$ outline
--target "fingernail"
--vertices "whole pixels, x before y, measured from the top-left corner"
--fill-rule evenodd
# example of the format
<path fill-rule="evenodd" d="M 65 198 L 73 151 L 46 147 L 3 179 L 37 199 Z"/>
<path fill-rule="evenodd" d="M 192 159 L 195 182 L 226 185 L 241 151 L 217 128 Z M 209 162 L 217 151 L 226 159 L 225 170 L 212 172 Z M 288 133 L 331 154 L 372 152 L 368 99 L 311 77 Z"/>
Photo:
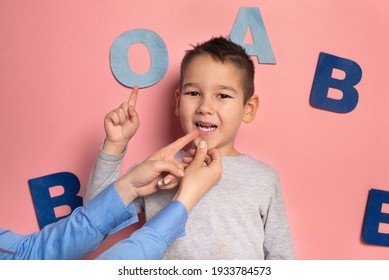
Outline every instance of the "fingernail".
<path fill-rule="evenodd" d="M 185 174 L 183 170 L 182 169 L 178 169 L 178 171 L 179 175 L 184 176 Z"/>
<path fill-rule="evenodd" d="M 206 146 L 206 142 L 202 140 L 199 145 L 200 148 L 205 148 Z"/>
<path fill-rule="evenodd" d="M 159 180 L 157 184 L 159 187 L 163 186 L 163 181 L 161 180 Z"/>
<path fill-rule="evenodd" d="M 164 185 L 168 185 L 171 181 L 171 179 L 164 179 L 163 181 Z"/>

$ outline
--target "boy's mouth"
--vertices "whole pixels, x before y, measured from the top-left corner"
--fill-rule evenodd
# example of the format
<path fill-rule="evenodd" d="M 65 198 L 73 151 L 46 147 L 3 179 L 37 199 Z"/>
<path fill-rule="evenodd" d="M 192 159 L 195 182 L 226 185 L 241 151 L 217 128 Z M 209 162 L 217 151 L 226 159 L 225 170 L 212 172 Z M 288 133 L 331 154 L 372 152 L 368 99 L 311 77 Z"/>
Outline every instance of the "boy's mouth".
<path fill-rule="evenodd" d="M 217 127 L 218 126 L 208 123 L 202 123 L 198 122 L 194 124 L 196 125 L 196 126 L 200 131 L 205 132 L 210 132 L 214 131 Z"/>

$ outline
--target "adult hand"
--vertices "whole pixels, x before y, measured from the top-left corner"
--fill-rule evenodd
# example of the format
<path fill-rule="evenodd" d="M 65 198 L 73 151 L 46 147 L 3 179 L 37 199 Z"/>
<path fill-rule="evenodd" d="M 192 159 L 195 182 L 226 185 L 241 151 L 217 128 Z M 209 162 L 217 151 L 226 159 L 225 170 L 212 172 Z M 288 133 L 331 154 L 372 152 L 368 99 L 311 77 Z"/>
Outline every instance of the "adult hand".
<path fill-rule="evenodd" d="M 131 201 L 137 197 L 141 197 L 152 194 L 158 190 L 158 181 L 160 181 L 167 173 L 176 178 L 181 178 L 184 174 L 184 170 L 183 166 L 174 160 L 174 155 L 197 137 L 199 132 L 197 131 L 192 131 L 169 145 L 161 149 L 149 157 L 125 175 L 116 181 L 115 185 L 120 193 L 125 192 Z"/>
<path fill-rule="evenodd" d="M 152 160 L 159 160 L 170 161 L 174 162 L 181 167 L 184 168 L 182 164 L 177 162 L 174 158 L 175 154 L 196 138 L 199 134 L 199 130 L 193 130 L 186 135 L 170 145 L 162 149 L 148 158 Z M 180 178 L 171 174 L 166 174 L 158 181 L 158 185 L 160 189 L 171 189 L 177 186 L 179 182 Z"/>
<path fill-rule="evenodd" d="M 196 148 L 191 148 L 186 152 L 190 155 L 182 157 L 182 161 L 184 168 L 185 168 L 190 165 L 190 164 L 193 160 L 196 154 L 197 150 Z M 205 166 L 211 162 L 211 157 L 207 154 L 204 159 L 203 166 Z"/>
<path fill-rule="evenodd" d="M 197 148 L 196 154 L 193 159 L 185 170 L 185 175 L 181 178 L 180 187 L 174 198 L 175 199 L 181 201 L 186 207 L 189 212 L 197 203 L 206 192 L 207 192 L 217 183 L 221 176 L 222 172 L 222 161 L 220 152 L 216 149 L 213 149 L 207 152 L 206 141 L 201 141 Z"/>
<path fill-rule="evenodd" d="M 104 122 L 104 126 L 106 134 L 106 138 L 103 147 L 104 151 L 110 154 L 116 155 L 120 155 L 125 149 L 127 145 L 130 140 L 135 134 L 140 124 L 138 115 L 135 109 L 139 89 L 136 85 L 132 91 L 128 100 L 124 102 L 117 108 L 108 113 L 105 117 Z"/>

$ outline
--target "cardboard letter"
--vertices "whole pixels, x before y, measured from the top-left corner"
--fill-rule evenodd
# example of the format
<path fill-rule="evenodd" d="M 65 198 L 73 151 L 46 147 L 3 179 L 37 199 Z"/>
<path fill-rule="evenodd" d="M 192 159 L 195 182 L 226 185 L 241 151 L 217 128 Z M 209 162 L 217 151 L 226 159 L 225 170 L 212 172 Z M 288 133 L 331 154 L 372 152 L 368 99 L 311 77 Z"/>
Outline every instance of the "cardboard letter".
<path fill-rule="evenodd" d="M 139 88 L 143 88 L 151 86 L 159 82 L 164 76 L 168 68 L 168 54 L 166 45 L 160 36 L 151 30 L 141 29 L 136 29 L 134 30 L 130 30 L 120 35 L 114 42 L 111 47 L 110 54 L 110 63 L 112 72 L 116 79 L 123 85 L 132 88 L 137 84 Z M 131 68 L 128 61 L 128 49 L 133 45 L 138 43 L 143 44 L 148 48 L 151 60 L 151 65 L 149 71 L 145 73 L 135 73 Z"/>
<path fill-rule="evenodd" d="M 75 174 L 67 172 L 62 172 L 32 179 L 28 181 L 40 229 L 41 229 L 46 225 L 57 221 L 67 216 L 56 217 L 54 209 L 56 207 L 64 205 L 68 205 L 72 211 L 76 208 L 82 205 L 82 198 L 76 194 L 80 191 L 80 182 Z M 64 192 L 62 195 L 51 197 L 49 189 L 56 186 L 63 186 Z"/>
<path fill-rule="evenodd" d="M 369 193 L 368 203 L 367 205 L 363 230 L 363 238 L 366 243 L 383 246 L 389 246 L 389 234 L 379 233 L 379 224 L 384 223 L 389 224 L 389 214 L 381 212 L 383 202 L 384 203 L 389 203 L 389 192 L 375 189 L 371 189 Z"/>
<path fill-rule="evenodd" d="M 238 44 L 245 48 L 247 54 L 251 56 L 256 56 L 258 60 L 258 63 L 267 64 L 276 64 L 276 62 L 271 46 L 261 14 L 259 8 L 249 7 L 242 7 L 240 9 L 230 35 L 230 39 L 237 44 Z M 244 42 L 245 36 L 249 30 L 251 30 L 251 34 L 253 39 L 254 44 L 245 44 Z"/>
<path fill-rule="evenodd" d="M 350 60 L 321 52 L 320 54 L 311 92 L 310 101 L 311 105 L 316 108 L 339 113 L 348 113 L 355 109 L 359 98 L 358 93 L 354 86 L 361 80 L 362 74 L 362 69 L 358 64 Z M 335 99 L 328 97 L 328 91 L 332 88 L 341 91 L 343 95 L 341 99 Z M 344 71 L 346 77 L 342 80 L 338 79 L 332 77 L 333 69 L 338 69 Z"/>

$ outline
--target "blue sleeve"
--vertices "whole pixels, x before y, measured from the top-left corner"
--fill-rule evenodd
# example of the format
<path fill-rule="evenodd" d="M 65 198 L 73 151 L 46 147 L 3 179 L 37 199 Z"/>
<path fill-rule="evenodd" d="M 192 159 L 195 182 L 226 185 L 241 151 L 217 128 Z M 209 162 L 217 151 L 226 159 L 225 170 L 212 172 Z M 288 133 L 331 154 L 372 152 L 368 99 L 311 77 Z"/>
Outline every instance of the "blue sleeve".
<path fill-rule="evenodd" d="M 188 217 L 187 211 L 184 205 L 178 201 L 172 201 L 163 209 L 140 229 L 134 232 L 130 237 L 119 242 L 96 258 L 99 259 L 109 259 L 146 260 L 152 260 L 161 259 L 166 250 L 182 231 Z"/>
<path fill-rule="evenodd" d="M 62 219 L 55 223 L 50 224 L 46 226 L 39 232 L 28 235 L 19 235 L 7 230 L 0 229 L 0 259 L 78 259 L 97 248 L 113 227 L 114 227 L 126 220 L 137 221 L 137 215 L 133 204 L 126 208 L 112 183 L 111 185 L 83 207 L 76 208 L 69 217 Z"/>

